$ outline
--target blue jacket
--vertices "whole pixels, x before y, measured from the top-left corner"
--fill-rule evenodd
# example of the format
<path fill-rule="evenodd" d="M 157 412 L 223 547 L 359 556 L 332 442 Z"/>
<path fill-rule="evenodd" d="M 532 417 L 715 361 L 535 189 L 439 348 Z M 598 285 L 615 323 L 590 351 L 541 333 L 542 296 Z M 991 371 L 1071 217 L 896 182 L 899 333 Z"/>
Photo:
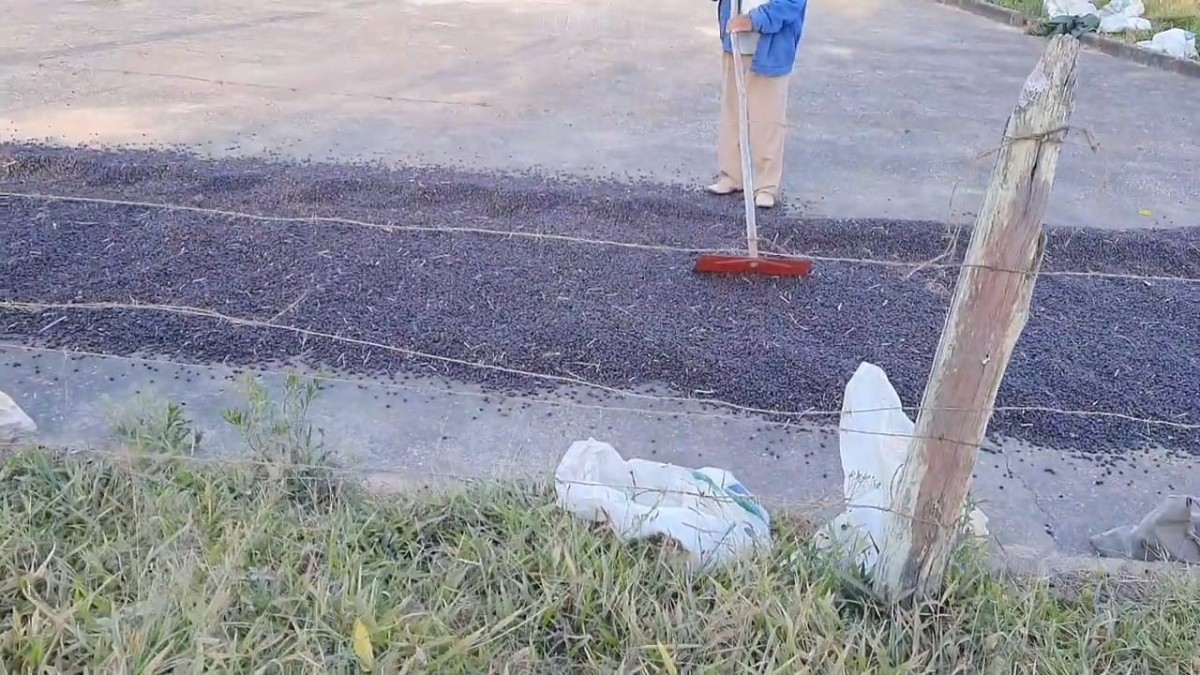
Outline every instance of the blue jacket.
<path fill-rule="evenodd" d="M 782 76 L 790 74 L 793 69 L 800 40 L 803 32 L 807 0 L 770 0 L 749 12 L 753 26 L 760 36 L 751 67 L 751 71 L 764 76 Z M 718 14 L 719 26 L 724 52 L 732 52 L 731 41 L 727 31 L 732 0 L 718 0 Z"/>

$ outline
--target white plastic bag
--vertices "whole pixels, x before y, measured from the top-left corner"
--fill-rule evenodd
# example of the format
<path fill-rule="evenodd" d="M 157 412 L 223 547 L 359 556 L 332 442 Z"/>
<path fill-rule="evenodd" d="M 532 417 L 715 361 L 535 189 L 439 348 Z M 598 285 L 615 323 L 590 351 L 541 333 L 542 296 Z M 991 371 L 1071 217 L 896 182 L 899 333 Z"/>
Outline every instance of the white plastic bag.
<path fill-rule="evenodd" d="M 863 568 L 869 574 L 874 568 L 885 540 L 885 530 L 894 513 L 893 500 L 915 427 L 914 422 L 905 414 L 899 397 L 882 368 L 863 361 L 846 386 L 839 428 L 839 448 L 844 476 L 843 491 L 847 506 L 818 536 L 818 544 L 824 548 L 838 547 L 846 565 Z M 969 529 L 974 536 L 987 536 L 986 516 L 975 508 L 969 515 Z"/>
<path fill-rule="evenodd" d="M 1052 18 L 1063 16 L 1079 16 L 1096 15 L 1100 20 L 1099 33 L 1116 33 L 1132 31 L 1146 31 L 1152 28 L 1150 21 L 1144 18 L 1145 8 L 1143 0 L 1113 0 L 1099 10 L 1095 4 L 1087 0 L 1044 0 L 1044 7 L 1047 17 Z"/>
<path fill-rule="evenodd" d="M 26 441 L 37 432 L 37 427 L 33 420 L 23 411 L 11 397 L 0 390 L 0 445 L 17 443 Z"/>
<path fill-rule="evenodd" d="M 1098 9 L 1093 3 L 1087 0 L 1044 0 L 1044 8 L 1047 17 L 1052 18 L 1063 16 L 1085 16 L 1091 14 L 1098 14 Z"/>
<path fill-rule="evenodd" d="M 1151 40 L 1137 42 L 1137 46 L 1142 49 L 1167 55 L 1177 58 L 1190 59 L 1197 58 L 1196 36 L 1193 32 L 1178 28 L 1173 28 L 1155 34 Z"/>
<path fill-rule="evenodd" d="M 1144 18 L 1145 6 L 1141 0 L 1112 0 L 1099 11 L 1100 23 L 1098 30 L 1102 33 L 1113 33 L 1147 31 L 1151 30 L 1152 24 L 1148 19 Z"/>
<path fill-rule="evenodd" d="M 831 528 L 832 539 L 843 548 L 843 554 L 850 560 L 870 571 L 875 565 L 886 525 L 895 485 L 906 457 L 914 423 L 904 414 L 899 397 L 882 369 L 872 364 L 862 362 L 846 386 L 839 428 L 839 445 L 843 474 L 843 494 L 847 504 L 844 512 L 834 519 Z"/>
<path fill-rule="evenodd" d="M 699 568 L 728 560 L 757 548 L 770 549 L 769 515 L 731 473 L 710 467 L 696 469 L 637 459 L 626 460 L 610 445 L 591 438 L 572 443 L 555 470 L 556 505 L 583 520 L 609 524 L 616 534 L 623 539 L 640 539 L 658 535 L 673 539 L 690 554 L 690 566 Z"/>

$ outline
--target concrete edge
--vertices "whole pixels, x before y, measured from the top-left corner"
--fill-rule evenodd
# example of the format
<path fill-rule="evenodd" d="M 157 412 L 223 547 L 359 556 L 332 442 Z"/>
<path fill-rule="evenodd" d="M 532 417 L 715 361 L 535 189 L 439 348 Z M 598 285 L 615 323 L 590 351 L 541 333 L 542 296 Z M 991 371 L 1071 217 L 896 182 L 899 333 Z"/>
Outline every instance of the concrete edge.
<path fill-rule="evenodd" d="M 1086 34 L 1080 39 L 1084 44 L 1104 54 L 1185 76 L 1200 78 L 1200 61 L 1181 59 L 1140 49 L 1131 44 L 1096 34 Z M 1022 13 L 999 6 L 985 0 L 935 0 L 940 4 L 956 8 L 976 15 L 1019 28 L 1027 28 L 1036 24 L 1038 20 Z"/>
<path fill-rule="evenodd" d="M 1144 561 L 1122 558 L 1067 554 L 1018 546 L 1011 546 L 1002 551 L 992 549 L 986 559 L 987 568 L 1001 577 L 1029 580 L 1054 581 L 1080 579 L 1102 580 L 1116 584 L 1129 583 L 1158 584 L 1160 588 L 1170 588 L 1172 582 L 1182 582 L 1190 584 L 1200 584 L 1200 567 L 1183 562 L 1165 561 Z"/>
<path fill-rule="evenodd" d="M 1070 554 L 1037 546 L 1009 545 L 1000 548 L 991 535 L 983 539 L 985 556 L 982 561 L 985 569 L 1003 580 L 1055 584 L 1082 580 L 1092 583 L 1106 583 L 1115 586 L 1140 587 L 1139 595 L 1152 595 L 1165 589 L 1170 590 L 1176 582 L 1200 584 L 1200 566 L 1168 561 L 1146 562 L 1131 559 L 1102 557 L 1098 555 Z M 349 474 L 358 474 L 361 486 L 371 495 L 382 497 L 403 495 L 422 496 L 442 494 L 468 486 L 492 483 L 514 484 L 526 486 L 549 485 L 545 478 L 511 477 L 445 481 L 443 476 L 431 474 L 397 478 L 396 474 L 379 474 L 361 466 L 361 472 L 350 469 Z M 93 447 L 75 447 L 26 442 L 7 446 L 0 445 L 0 459 L 5 453 L 36 448 L 63 457 L 83 457 L 95 451 Z M 795 511 L 777 512 L 775 516 L 798 516 L 807 520 L 811 530 L 805 533 L 809 541 L 815 542 L 821 529 L 828 521 L 827 517 L 813 517 L 812 511 Z M 126 453 L 103 452 L 98 455 L 112 462 L 132 458 Z"/>

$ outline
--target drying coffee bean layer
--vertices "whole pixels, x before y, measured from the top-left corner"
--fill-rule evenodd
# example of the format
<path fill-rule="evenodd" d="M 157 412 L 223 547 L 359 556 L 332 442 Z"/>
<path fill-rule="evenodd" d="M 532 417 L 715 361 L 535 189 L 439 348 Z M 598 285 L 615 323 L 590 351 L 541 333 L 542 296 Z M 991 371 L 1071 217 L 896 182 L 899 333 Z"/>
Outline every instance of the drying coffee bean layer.
<path fill-rule="evenodd" d="M 613 387 L 667 386 L 679 393 L 775 410 L 837 410 L 846 381 L 863 359 L 885 368 L 907 406 L 919 403 L 957 271 L 821 262 L 807 281 L 696 277 L 691 254 L 469 233 L 389 232 L 351 224 L 263 222 L 221 215 L 144 207 L 0 197 L 0 298 L 10 301 L 148 303 L 196 307 L 479 363 L 587 380 Z M 281 216 L 327 216 L 423 227 L 471 227 L 689 247 L 737 247 L 741 230 L 740 201 L 705 196 L 671 186 L 470 174 L 439 168 L 398 169 L 345 165 L 289 165 L 246 160 L 210 160 L 163 152 L 103 151 L 0 144 L 0 190 L 169 203 Z M 1039 279 L 1030 318 L 1000 392 L 998 404 L 1107 412 L 1187 423 L 1200 423 L 1200 283 L 1046 276 Z M 515 393 L 535 393 L 556 383 L 283 331 L 156 311 L 119 309 L 99 311 L 0 312 L 0 339 L 119 354 L 150 353 L 187 361 L 257 365 L 287 361 L 392 380 L 433 372 Z M 952 238 L 945 225 L 925 222 L 816 220 L 769 212 L 759 220 L 763 233 L 777 248 L 823 255 L 919 263 L 943 252 Z M 1189 230 L 1120 233 L 1056 229 L 1049 231 L 1045 271 L 1075 270 L 1200 277 L 1200 236 Z M 1200 454 L 1200 432 L 1115 419 L 1039 412 L 999 412 L 991 431 L 1104 459 L 1151 443 Z M 947 263 L 961 260 L 968 234 L 961 231 Z"/>

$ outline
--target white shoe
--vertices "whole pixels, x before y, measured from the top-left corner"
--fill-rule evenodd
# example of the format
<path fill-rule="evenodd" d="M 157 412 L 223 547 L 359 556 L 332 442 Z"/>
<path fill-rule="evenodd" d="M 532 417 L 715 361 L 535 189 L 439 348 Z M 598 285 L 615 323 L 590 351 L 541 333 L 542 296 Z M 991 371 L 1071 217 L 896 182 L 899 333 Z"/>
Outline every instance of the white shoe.
<path fill-rule="evenodd" d="M 754 199 L 755 204 L 758 208 L 769 209 L 776 207 L 776 199 L 773 194 L 763 191 L 765 192 L 756 192 Z"/>
<path fill-rule="evenodd" d="M 721 196 L 730 195 L 741 191 L 741 189 L 725 178 L 721 178 L 717 182 L 707 186 L 705 189 L 712 194 Z"/>

